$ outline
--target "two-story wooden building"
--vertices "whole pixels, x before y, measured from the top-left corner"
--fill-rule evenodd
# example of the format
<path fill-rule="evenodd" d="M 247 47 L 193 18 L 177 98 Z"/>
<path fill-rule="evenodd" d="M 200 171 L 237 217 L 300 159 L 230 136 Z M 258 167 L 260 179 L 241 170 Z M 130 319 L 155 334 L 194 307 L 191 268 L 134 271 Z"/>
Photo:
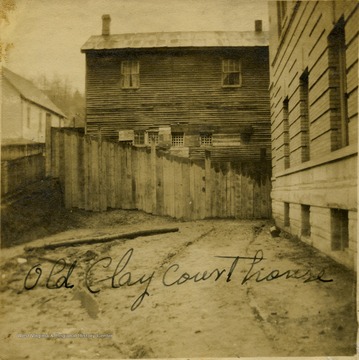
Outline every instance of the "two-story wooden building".
<path fill-rule="evenodd" d="M 357 1 L 269 1 L 270 29 L 270 61 L 271 81 L 270 85 L 272 134 L 272 213 L 277 225 L 324 252 L 338 261 L 355 269 L 357 248 L 357 185 L 358 55 L 359 14 Z"/>
<path fill-rule="evenodd" d="M 103 15 L 102 35 L 91 36 L 81 49 L 86 55 L 86 133 L 132 143 L 139 146 L 149 145 L 152 141 L 169 150 L 182 156 L 203 157 L 205 149 L 210 149 L 215 157 L 240 157 L 244 160 L 270 159 L 270 114 L 269 95 L 268 34 L 262 31 L 261 21 L 256 21 L 256 27 L 253 31 L 243 32 L 179 32 L 139 33 L 110 35 L 110 15 Z"/>

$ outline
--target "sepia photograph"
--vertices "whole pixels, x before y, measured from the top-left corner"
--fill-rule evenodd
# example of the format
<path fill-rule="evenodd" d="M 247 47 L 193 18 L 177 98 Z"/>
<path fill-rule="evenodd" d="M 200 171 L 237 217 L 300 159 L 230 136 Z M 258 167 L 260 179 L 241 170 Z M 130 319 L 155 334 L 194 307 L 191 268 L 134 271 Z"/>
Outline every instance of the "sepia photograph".
<path fill-rule="evenodd" d="M 0 0 L 1 226 L 0 271 L 0 360 L 131 359 L 318 358 L 328 360 L 357 357 L 358 348 L 357 291 L 357 219 L 359 2 L 355 0 L 98 0 Z"/>

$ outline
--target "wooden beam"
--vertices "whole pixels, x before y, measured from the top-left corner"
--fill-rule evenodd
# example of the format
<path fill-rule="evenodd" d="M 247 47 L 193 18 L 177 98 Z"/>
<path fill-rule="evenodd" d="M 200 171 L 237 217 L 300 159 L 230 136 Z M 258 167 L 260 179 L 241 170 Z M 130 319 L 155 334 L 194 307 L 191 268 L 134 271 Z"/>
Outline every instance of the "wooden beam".
<path fill-rule="evenodd" d="M 86 244 L 102 243 L 109 242 L 120 239 L 126 239 L 124 240 L 134 239 L 138 237 L 149 236 L 168 233 L 174 232 L 178 232 L 180 228 L 159 228 L 161 229 L 156 229 L 142 230 L 134 232 L 104 236 L 92 238 L 87 238 L 71 240 L 67 240 L 59 242 L 56 242 L 39 246 L 31 247 L 24 247 L 25 251 L 30 251 L 38 249 L 43 249 L 47 250 L 65 246 L 74 246 Z"/>

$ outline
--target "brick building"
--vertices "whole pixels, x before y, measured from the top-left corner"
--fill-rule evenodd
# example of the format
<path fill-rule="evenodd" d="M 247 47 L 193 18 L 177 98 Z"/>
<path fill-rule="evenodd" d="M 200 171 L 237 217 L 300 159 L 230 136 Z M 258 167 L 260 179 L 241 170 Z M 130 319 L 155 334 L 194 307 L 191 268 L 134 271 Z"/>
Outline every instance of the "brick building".
<path fill-rule="evenodd" d="M 356 267 L 357 227 L 357 130 L 358 106 L 358 1 L 269 1 L 270 29 L 270 80 L 272 147 L 272 210 L 277 226 L 293 234 L 342 263 L 352 268 Z"/>

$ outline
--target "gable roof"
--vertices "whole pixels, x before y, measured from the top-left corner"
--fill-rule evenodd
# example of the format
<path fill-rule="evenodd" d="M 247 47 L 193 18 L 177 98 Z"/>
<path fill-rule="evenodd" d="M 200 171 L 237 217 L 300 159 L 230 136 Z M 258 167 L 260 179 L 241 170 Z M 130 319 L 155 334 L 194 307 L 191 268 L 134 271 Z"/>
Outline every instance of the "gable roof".
<path fill-rule="evenodd" d="M 22 97 L 51 111 L 63 117 L 67 117 L 48 97 L 45 93 L 36 87 L 33 83 L 17 74 L 2 66 L 2 73 L 5 79 L 7 79 L 12 86 L 20 93 Z"/>
<path fill-rule="evenodd" d="M 91 36 L 87 42 L 82 46 L 81 51 L 84 52 L 91 50 L 120 49 L 171 48 L 193 48 L 198 47 L 202 48 L 219 47 L 243 47 L 268 46 L 268 32 L 261 32 L 247 31 L 243 32 L 235 31 L 202 31 L 200 32 L 166 32 L 138 33 L 120 34 L 104 36 L 100 35 Z"/>

